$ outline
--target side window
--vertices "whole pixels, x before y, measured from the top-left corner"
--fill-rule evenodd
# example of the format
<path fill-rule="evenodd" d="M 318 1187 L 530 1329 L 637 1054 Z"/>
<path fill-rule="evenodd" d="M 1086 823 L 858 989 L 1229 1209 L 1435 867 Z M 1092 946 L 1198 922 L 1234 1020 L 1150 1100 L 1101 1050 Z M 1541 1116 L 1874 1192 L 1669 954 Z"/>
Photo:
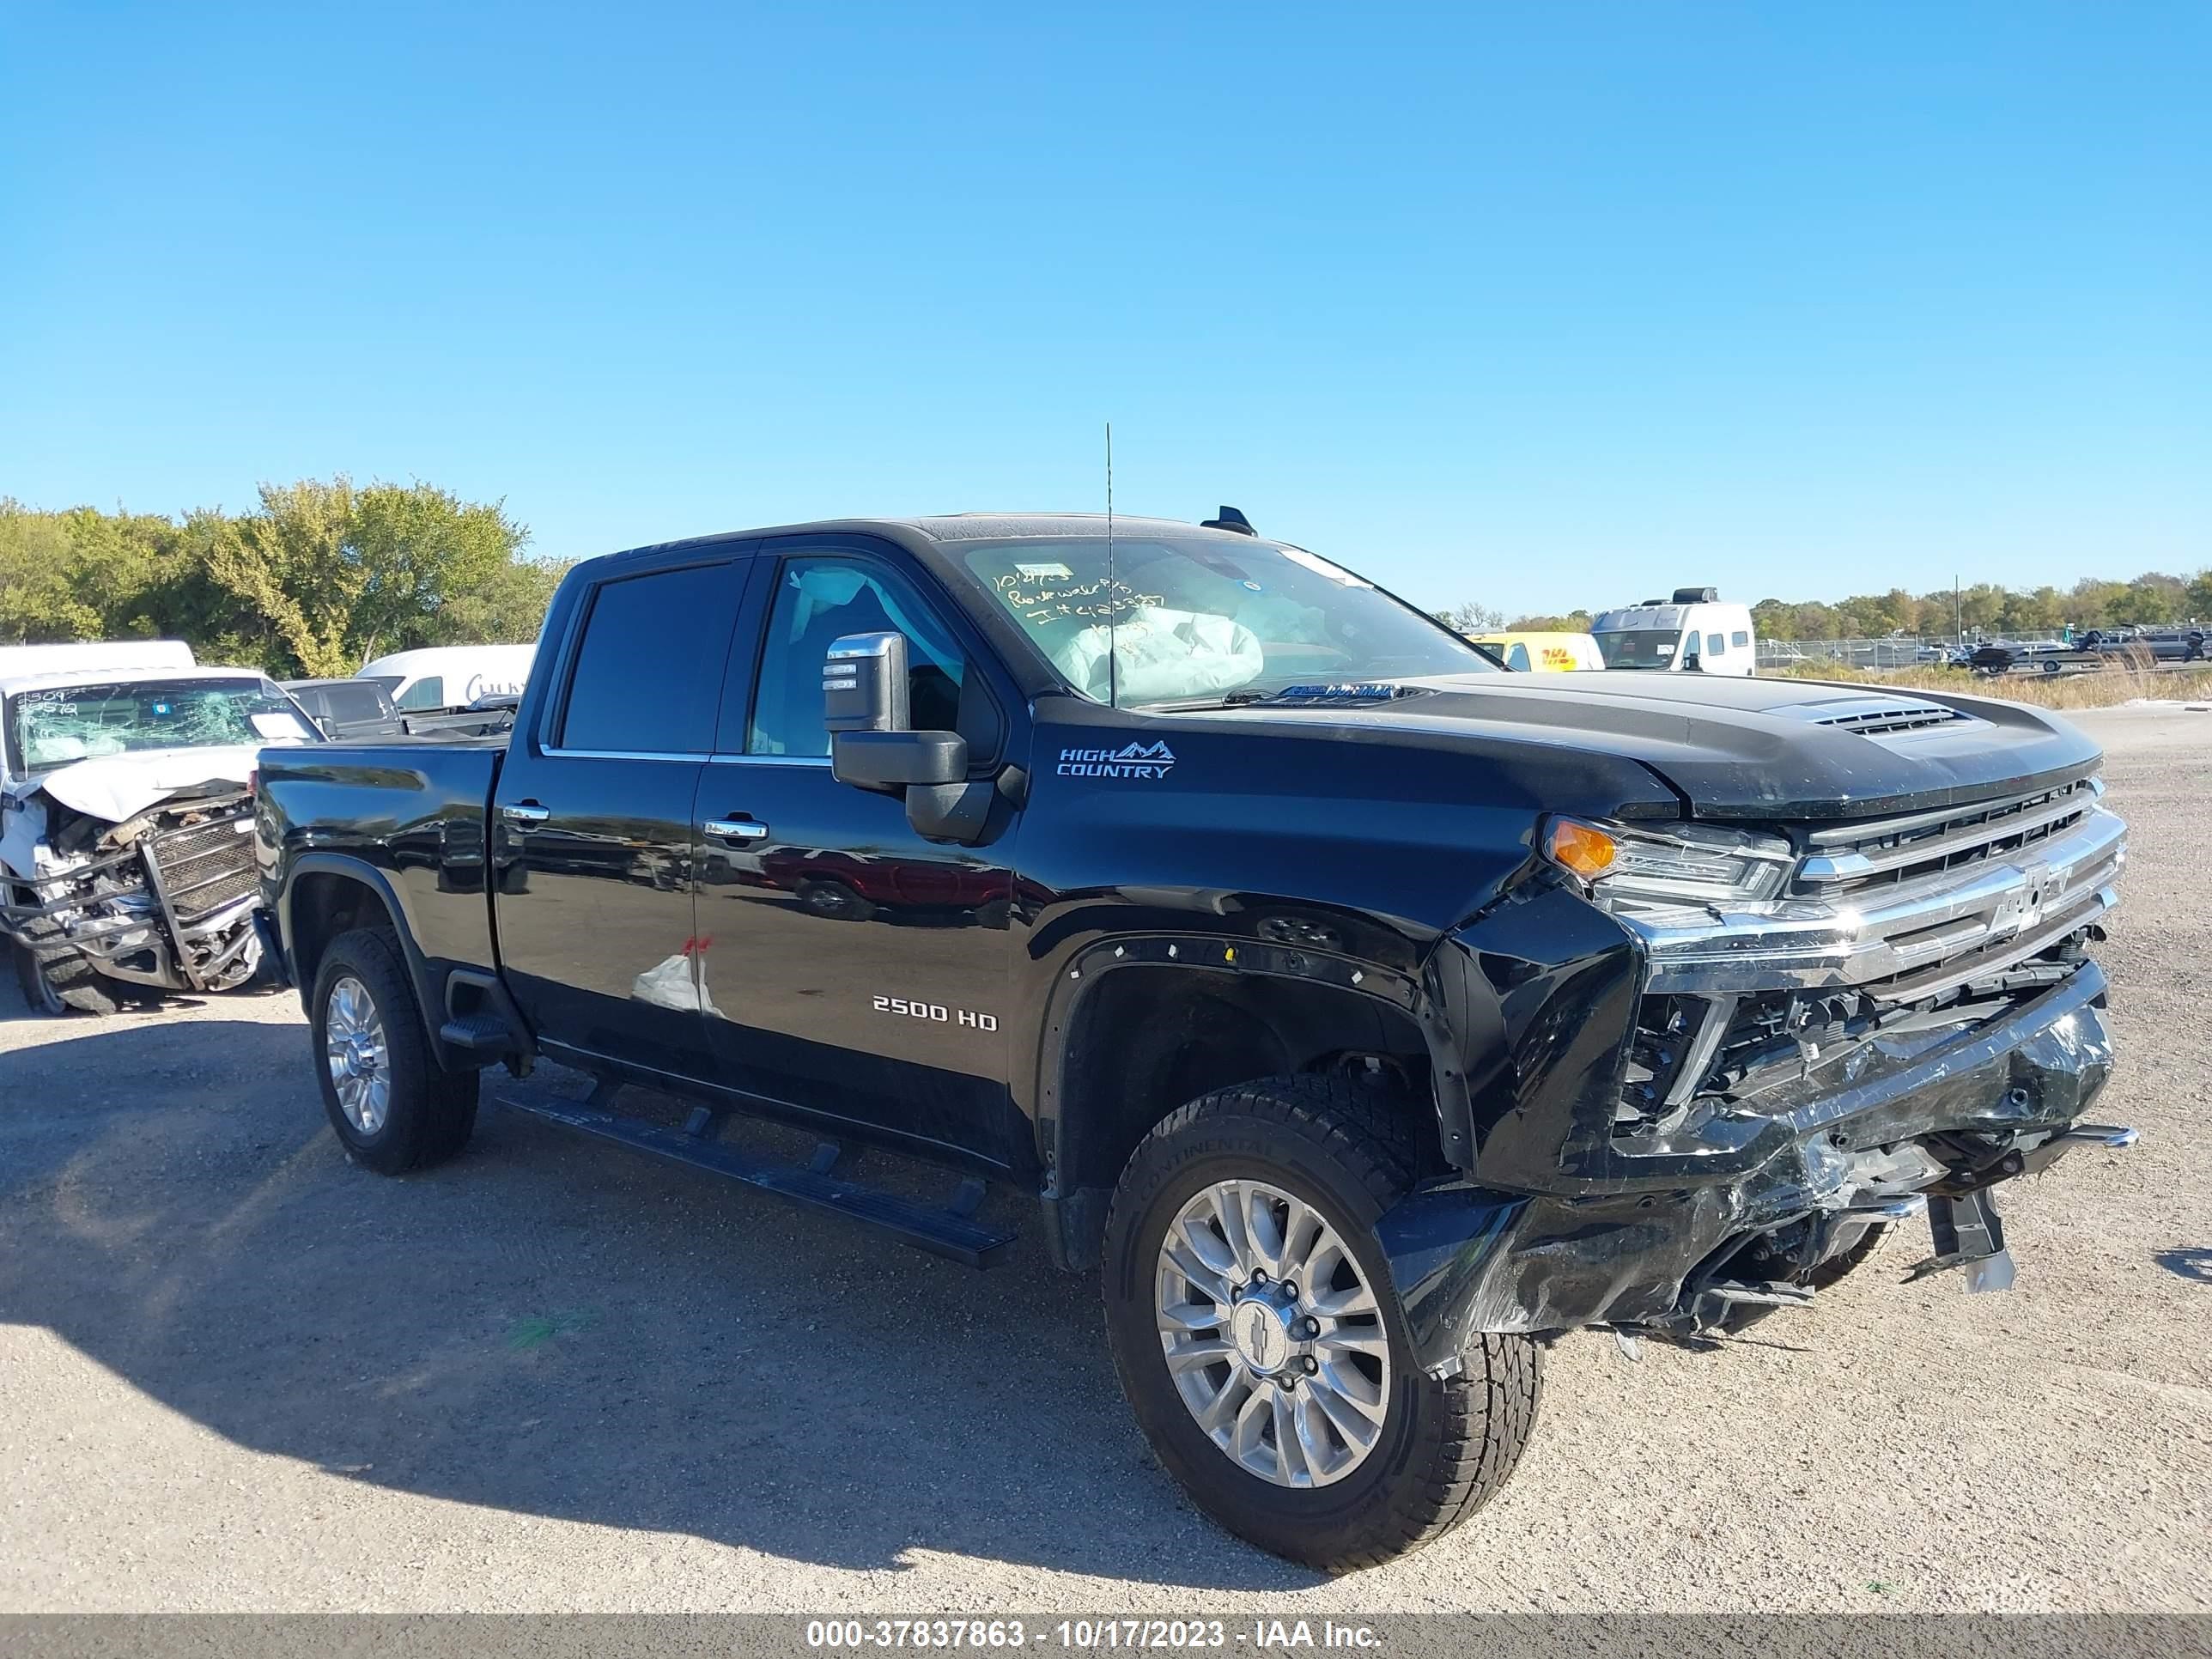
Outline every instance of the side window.
<path fill-rule="evenodd" d="M 397 700 L 397 707 L 403 710 L 419 711 L 440 708 L 444 707 L 443 678 L 438 675 L 418 679 Z"/>
<path fill-rule="evenodd" d="M 1741 649 L 1748 647 L 1750 641 L 1749 634 L 1744 630 L 1735 630 L 1729 636 L 1730 643 L 1734 647 Z"/>
<path fill-rule="evenodd" d="M 744 752 L 756 755 L 827 757 L 831 745 L 823 721 L 821 668 L 830 644 L 844 635 L 890 630 L 902 632 L 908 642 L 910 715 L 915 730 L 962 731 L 963 687 L 970 678 L 964 656 L 953 636 L 903 578 L 871 562 L 836 556 L 790 559 L 780 572 L 759 671 Z"/>
<path fill-rule="evenodd" d="M 1516 641 L 1511 645 L 1507 654 L 1507 666 L 1516 672 L 1531 672 L 1531 664 L 1526 643 Z"/>
<path fill-rule="evenodd" d="M 1721 633 L 1708 633 L 1705 637 L 1705 655 L 1716 657 L 1725 654 L 1726 646 L 1724 637 Z"/>
<path fill-rule="evenodd" d="M 706 756 L 714 747 L 720 684 L 733 625 L 741 566 L 722 563 L 659 572 L 605 582 L 593 593 L 574 659 L 556 746 L 568 750 Z"/>

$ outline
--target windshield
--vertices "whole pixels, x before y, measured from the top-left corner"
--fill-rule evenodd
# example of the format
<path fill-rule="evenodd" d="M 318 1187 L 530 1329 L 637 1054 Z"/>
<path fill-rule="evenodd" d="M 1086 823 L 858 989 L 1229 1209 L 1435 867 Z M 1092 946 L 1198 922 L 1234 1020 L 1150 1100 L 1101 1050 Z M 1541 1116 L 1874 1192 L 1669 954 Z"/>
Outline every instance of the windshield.
<path fill-rule="evenodd" d="M 1676 629 L 1636 629 L 1598 632 L 1594 635 L 1607 669 L 1665 669 L 1671 666 L 1680 636 Z"/>
<path fill-rule="evenodd" d="M 1075 688 L 1097 700 L 1131 706 L 1276 691 L 1293 686 L 1499 672 L 1498 665 L 1452 631 L 1348 571 L 1300 549 L 1262 541 L 1224 544 L 1220 539 L 1115 538 L 1110 587 L 1103 536 L 1063 541 L 981 543 L 966 551 L 967 566 Z"/>
<path fill-rule="evenodd" d="M 26 775 L 90 758 L 157 750 L 312 740 L 314 736 L 288 696 L 267 679 L 153 679 L 26 690 L 8 700 L 7 740 L 13 769 Z"/>

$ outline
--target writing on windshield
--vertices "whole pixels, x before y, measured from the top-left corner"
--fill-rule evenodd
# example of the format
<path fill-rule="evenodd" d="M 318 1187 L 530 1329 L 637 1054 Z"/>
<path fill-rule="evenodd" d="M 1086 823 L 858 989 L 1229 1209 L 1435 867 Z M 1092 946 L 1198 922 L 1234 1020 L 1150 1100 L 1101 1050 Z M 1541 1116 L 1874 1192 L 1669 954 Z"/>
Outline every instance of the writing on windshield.
<path fill-rule="evenodd" d="M 1133 705 L 1205 698 L 1246 690 L 1267 692 L 1294 685 L 1498 672 L 1496 665 L 1451 631 L 1352 574 L 1306 550 L 1256 540 L 1226 545 L 1218 538 L 1148 537 L 1114 541 L 1109 574 L 1106 538 L 982 543 L 966 550 L 969 568 L 1077 690 L 1097 700 Z"/>

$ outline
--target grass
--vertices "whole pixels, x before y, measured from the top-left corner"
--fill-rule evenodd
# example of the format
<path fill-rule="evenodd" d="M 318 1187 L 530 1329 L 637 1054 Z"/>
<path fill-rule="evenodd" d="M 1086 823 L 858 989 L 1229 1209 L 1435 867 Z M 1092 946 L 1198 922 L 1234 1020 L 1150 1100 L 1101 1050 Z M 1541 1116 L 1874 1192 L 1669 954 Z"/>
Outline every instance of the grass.
<path fill-rule="evenodd" d="M 1783 669 L 1761 669 L 1761 676 L 1870 684 L 2003 699 L 2063 710 L 2118 706 L 2140 698 L 2198 702 L 2212 699 L 2212 665 L 2180 672 L 2158 672 L 2140 662 L 2118 661 L 2097 672 L 2053 675 L 2026 674 L 1982 677 L 1963 671 L 1930 665 L 1864 671 L 1825 659 L 1810 659 Z"/>

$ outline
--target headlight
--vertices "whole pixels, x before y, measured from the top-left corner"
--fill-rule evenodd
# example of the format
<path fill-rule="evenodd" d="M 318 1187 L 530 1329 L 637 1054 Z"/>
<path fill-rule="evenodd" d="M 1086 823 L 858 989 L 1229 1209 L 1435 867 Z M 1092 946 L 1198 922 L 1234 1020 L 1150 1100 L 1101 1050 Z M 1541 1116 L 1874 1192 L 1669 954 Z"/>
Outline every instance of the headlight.
<path fill-rule="evenodd" d="M 1680 823 L 1659 830 L 1552 817 L 1545 822 L 1540 844 L 1547 858 L 1585 882 L 1592 899 L 1608 908 L 1642 909 L 1685 906 L 1740 908 L 1766 902 L 1781 893 L 1796 859 L 1789 842 L 1777 836 Z"/>

